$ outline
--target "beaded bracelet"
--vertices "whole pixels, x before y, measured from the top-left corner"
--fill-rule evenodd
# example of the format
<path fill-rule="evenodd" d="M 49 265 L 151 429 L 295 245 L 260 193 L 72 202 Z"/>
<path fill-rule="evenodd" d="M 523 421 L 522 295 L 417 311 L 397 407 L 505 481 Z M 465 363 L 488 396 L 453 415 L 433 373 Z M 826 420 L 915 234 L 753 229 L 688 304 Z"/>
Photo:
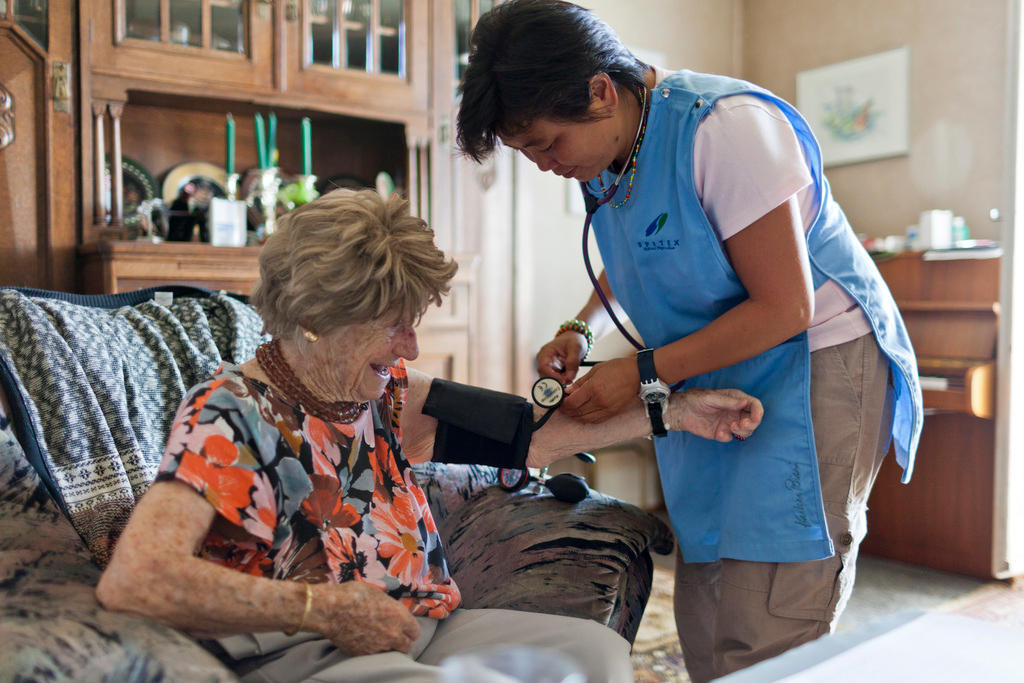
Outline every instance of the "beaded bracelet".
<path fill-rule="evenodd" d="M 585 337 L 587 343 L 587 347 L 584 355 L 584 359 L 588 356 L 594 342 L 593 334 L 588 324 L 584 321 L 577 319 L 572 319 L 563 322 L 556 332 L 556 337 L 564 332 L 569 331 L 577 332 Z"/>

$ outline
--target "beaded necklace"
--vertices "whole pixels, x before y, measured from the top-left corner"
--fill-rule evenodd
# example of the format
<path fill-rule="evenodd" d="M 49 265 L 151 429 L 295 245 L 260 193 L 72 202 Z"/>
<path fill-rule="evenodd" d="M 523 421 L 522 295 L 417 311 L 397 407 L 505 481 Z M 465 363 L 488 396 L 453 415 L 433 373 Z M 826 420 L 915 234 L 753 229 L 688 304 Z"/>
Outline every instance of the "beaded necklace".
<path fill-rule="evenodd" d="M 617 203 L 610 201 L 609 204 L 612 208 L 621 208 L 626 205 L 630 197 L 633 186 L 636 173 L 637 159 L 646 129 L 648 117 L 649 107 L 648 92 L 646 87 L 641 88 L 643 114 L 637 132 L 629 164 L 632 168 L 630 174 L 627 190 L 624 198 L 621 202 Z M 598 178 L 603 195 L 607 191 L 603 179 L 599 174 Z"/>
<path fill-rule="evenodd" d="M 330 402 L 319 399 L 299 380 L 281 352 L 277 338 L 259 346 L 256 351 L 256 360 L 261 368 L 281 394 L 290 402 L 300 405 L 307 412 L 317 418 L 334 423 L 352 423 L 369 405 L 365 402 L 356 402 L 338 401 Z"/>

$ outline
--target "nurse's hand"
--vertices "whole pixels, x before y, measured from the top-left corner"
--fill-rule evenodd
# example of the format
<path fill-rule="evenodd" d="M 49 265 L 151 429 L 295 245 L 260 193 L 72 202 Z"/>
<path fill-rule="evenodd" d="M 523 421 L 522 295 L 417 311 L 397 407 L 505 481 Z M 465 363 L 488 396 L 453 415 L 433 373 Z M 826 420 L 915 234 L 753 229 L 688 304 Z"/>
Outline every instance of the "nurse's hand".
<path fill-rule="evenodd" d="M 560 381 L 563 385 L 573 381 L 578 373 L 579 366 L 587 349 L 587 343 L 586 338 L 583 334 L 570 330 L 561 333 L 541 348 L 537 355 L 537 371 L 540 376 L 554 377 Z"/>
<path fill-rule="evenodd" d="M 635 405 L 638 399 L 640 381 L 638 368 L 635 357 L 614 359 L 597 364 L 586 374 L 566 389 L 566 397 L 561 405 L 560 410 L 569 416 L 586 423 L 599 423 Z"/>

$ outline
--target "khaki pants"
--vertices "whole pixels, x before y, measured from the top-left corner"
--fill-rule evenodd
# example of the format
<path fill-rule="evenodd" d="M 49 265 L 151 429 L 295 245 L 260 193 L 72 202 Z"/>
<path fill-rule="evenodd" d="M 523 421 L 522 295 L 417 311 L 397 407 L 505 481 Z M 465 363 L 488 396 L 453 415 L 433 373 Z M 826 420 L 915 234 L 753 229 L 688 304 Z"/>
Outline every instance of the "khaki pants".
<path fill-rule="evenodd" d="M 634 679 L 630 656 L 630 644 L 615 631 L 594 621 L 570 617 L 497 609 L 459 609 L 443 620 L 417 618 L 422 632 L 409 653 L 391 652 L 348 658 L 327 640 L 312 632 L 289 636 L 279 633 L 242 634 L 216 640 L 227 655 L 221 658 L 247 683 L 285 683 L 303 681 L 330 683 L 435 683 L 443 680 L 440 664 L 451 655 L 486 650 L 500 646 L 525 646 L 552 651 L 573 661 L 586 676 L 588 683 L 631 683 Z M 485 671 L 475 680 L 506 680 L 498 676 L 491 678 Z"/>
<path fill-rule="evenodd" d="M 866 533 L 867 500 L 890 441 L 893 406 L 893 392 L 888 365 L 872 334 L 811 353 L 811 408 L 826 519 L 836 556 L 817 561 L 778 563 L 723 560 L 710 563 L 688 563 L 677 553 L 674 601 L 676 623 L 687 670 L 694 683 L 703 683 L 769 658 L 832 631 L 852 592 L 858 548 Z"/>

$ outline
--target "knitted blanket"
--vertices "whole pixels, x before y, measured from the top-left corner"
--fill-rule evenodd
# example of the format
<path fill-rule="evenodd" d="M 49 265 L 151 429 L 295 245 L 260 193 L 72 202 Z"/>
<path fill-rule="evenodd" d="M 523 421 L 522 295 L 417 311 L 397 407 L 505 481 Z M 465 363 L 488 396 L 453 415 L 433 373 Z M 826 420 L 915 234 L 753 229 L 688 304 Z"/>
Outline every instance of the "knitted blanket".
<path fill-rule="evenodd" d="M 187 388 L 210 375 L 223 360 L 239 363 L 252 357 L 261 338 L 262 322 L 252 308 L 226 295 L 179 297 L 164 306 L 153 300 L 108 308 L 76 303 L 104 299 L 0 289 L 0 372 L 28 459 L 43 475 L 43 483 L 103 567 L 138 498 L 155 477 L 173 416 Z"/>

